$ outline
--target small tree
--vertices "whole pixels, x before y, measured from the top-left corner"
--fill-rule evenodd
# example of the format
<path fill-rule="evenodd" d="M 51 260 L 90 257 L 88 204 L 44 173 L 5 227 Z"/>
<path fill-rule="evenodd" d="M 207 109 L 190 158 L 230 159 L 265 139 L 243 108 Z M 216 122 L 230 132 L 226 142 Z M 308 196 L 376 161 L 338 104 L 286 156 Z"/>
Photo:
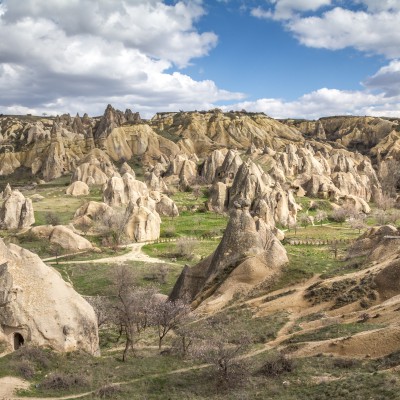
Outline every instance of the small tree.
<path fill-rule="evenodd" d="M 96 295 L 98 296 L 85 296 L 85 300 L 92 306 L 96 316 L 98 328 L 102 327 L 106 324 L 112 321 L 112 307 L 111 303 L 107 297 Z"/>
<path fill-rule="evenodd" d="M 299 218 L 299 221 L 302 227 L 307 228 L 308 224 L 309 226 L 311 222 L 311 220 L 308 214 L 303 213 L 305 214 L 301 214 Z"/>
<path fill-rule="evenodd" d="M 341 225 L 346 221 L 347 211 L 344 207 L 342 207 L 335 209 L 331 214 L 331 216 L 330 216 L 332 220 L 341 224 Z"/>
<path fill-rule="evenodd" d="M 47 212 L 45 215 L 45 220 L 46 224 L 55 226 L 61 224 L 61 221 L 59 215 L 54 212 Z"/>
<path fill-rule="evenodd" d="M 169 332 L 178 328 L 179 325 L 183 323 L 185 319 L 188 315 L 190 311 L 190 306 L 181 300 L 171 301 L 161 301 L 157 302 L 153 305 L 152 312 L 152 321 L 155 326 L 156 324 L 159 340 L 158 345 L 161 350 L 163 340 L 168 333 Z"/>
<path fill-rule="evenodd" d="M 366 226 L 365 220 L 366 216 L 363 214 L 358 214 L 357 217 L 350 220 L 350 225 L 352 229 L 354 229 L 358 230 L 359 235 L 360 234 L 362 229 L 364 229 Z"/>
<path fill-rule="evenodd" d="M 395 198 L 386 193 L 384 193 L 377 202 L 377 207 L 384 211 L 388 211 L 389 209 L 393 208 L 396 202 Z"/>
<path fill-rule="evenodd" d="M 131 269 L 125 266 L 121 266 L 115 270 L 114 283 L 116 291 L 117 302 L 114 307 L 114 321 L 120 328 L 121 334 L 125 334 L 125 346 L 123 354 L 122 361 L 126 360 L 129 349 L 133 350 L 133 346 L 136 340 L 140 335 L 150 324 L 150 316 L 154 301 L 155 290 L 151 289 L 135 288 L 135 277 Z"/>
<path fill-rule="evenodd" d="M 321 227 L 322 226 L 322 222 L 327 219 L 328 214 L 327 213 L 327 212 L 322 210 L 318 210 L 315 216 L 315 220 L 320 223 Z"/>

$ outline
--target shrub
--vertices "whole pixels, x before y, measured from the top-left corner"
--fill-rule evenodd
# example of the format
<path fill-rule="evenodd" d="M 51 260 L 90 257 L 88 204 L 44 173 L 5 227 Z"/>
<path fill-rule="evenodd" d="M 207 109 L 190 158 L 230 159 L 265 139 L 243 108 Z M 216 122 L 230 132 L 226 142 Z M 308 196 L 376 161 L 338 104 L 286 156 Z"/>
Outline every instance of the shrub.
<path fill-rule="evenodd" d="M 55 226 L 61 224 L 61 221 L 59 215 L 54 212 L 47 212 L 45 215 L 45 220 L 46 224 Z"/>
<path fill-rule="evenodd" d="M 22 360 L 15 363 L 14 366 L 15 371 L 23 378 L 29 380 L 33 378 L 35 374 L 35 368 L 32 362 L 26 360 Z"/>
<path fill-rule="evenodd" d="M 114 398 L 117 394 L 121 393 L 122 390 L 119 384 L 107 384 L 98 389 L 96 393 L 99 398 Z"/>
<path fill-rule="evenodd" d="M 199 241 L 195 240 L 191 240 L 186 238 L 180 238 L 176 243 L 176 255 L 179 257 L 187 259 L 191 259 L 193 256 L 194 250 L 197 246 Z"/>
<path fill-rule="evenodd" d="M 29 361 L 36 364 L 42 368 L 49 368 L 51 361 L 50 354 L 41 348 L 27 344 L 23 346 L 13 353 L 12 358 L 19 361 Z"/>
<path fill-rule="evenodd" d="M 46 376 L 41 385 L 45 389 L 64 390 L 68 390 L 73 388 L 84 387 L 89 384 L 88 378 L 80 374 L 72 374 L 70 375 L 62 373 L 53 373 L 47 376 Z"/>
<path fill-rule="evenodd" d="M 261 374 L 268 377 L 276 377 L 284 373 L 288 372 L 292 372 L 294 368 L 294 364 L 292 359 L 281 353 L 277 353 L 279 354 L 272 355 L 264 364 L 260 369 L 259 372 Z"/>

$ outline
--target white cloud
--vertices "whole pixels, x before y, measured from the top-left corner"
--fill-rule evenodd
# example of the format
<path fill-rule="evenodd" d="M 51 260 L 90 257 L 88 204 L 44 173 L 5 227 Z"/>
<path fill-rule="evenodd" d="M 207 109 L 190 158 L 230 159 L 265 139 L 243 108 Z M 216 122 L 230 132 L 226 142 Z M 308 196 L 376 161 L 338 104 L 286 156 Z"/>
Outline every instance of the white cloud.
<path fill-rule="evenodd" d="M 0 112 L 6 112 L 9 107 L 52 113 L 71 111 L 87 112 L 98 115 L 109 102 L 142 110 L 149 114 L 157 110 L 185 108 L 189 105 L 199 108 L 221 100 L 237 100 L 243 98 L 242 94 L 220 90 L 211 80 L 196 81 L 183 73 L 169 73 L 174 64 L 185 65 L 194 57 L 204 56 L 216 43 L 216 37 L 212 32 L 198 33 L 194 27 L 195 21 L 203 15 L 204 11 L 199 1 L 180 1 L 172 5 L 166 5 L 160 0 L 99 0 L 95 2 L 88 0 L 26 0 L 22 2 L 15 0 L 6 0 L 0 8 L 0 66 Z"/>
<path fill-rule="evenodd" d="M 357 3 L 365 5 L 369 11 L 373 12 L 386 11 L 399 11 L 400 9 L 400 1 L 398 0 L 356 0 L 355 3 Z"/>
<path fill-rule="evenodd" d="M 393 60 L 386 66 L 380 68 L 378 72 L 364 81 L 363 83 L 367 88 L 382 91 L 384 92 L 386 97 L 391 97 L 395 96 L 400 95 L 400 60 Z"/>
<path fill-rule="evenodd" d="M 264 10 L 260 7 L 255 8 L 251 10 L 251 14 L 256 17 L 261 18 L 269 19 L 270 18 L 278 20 L 285 20 L 290 19 L 297 13 L 301 12 L 315 11 L 325 6 L 329 6 L 331 4 L 331 0 L 269 0 L 274 5 L 273 9 Z"/>
<path fill-rule="evenodd" d="M 239 110 L 244 109 L 250 111 L 263 112 L 274 118 L 299 118 L 316 119 L 324 116 L 339 115 L 361 115 L 384 116 L 399 116 L 400 112 L 399 96 L 388 99 L 382 94 L 373 94 L 363 91 L 345 91 L 323 88 L 304 95 L 293 101 L 285 101 L 281 99 L 273 99 L 269 98 L 259 99 L 253 102 L 249 101 L 240 102 L 234 105 L 224 106 L 223 109 L 227 111 L 233 109 Z"/>
<path fill-rule="evenodd" d="M 384 11 L 372 14 L 364 11 L 353 11 L 337 7 L 332 10 L 326 12 L 321 17 L 317 16 L 293 19 L 288 23 L 287 27 L 297 38 L 302 44 L 311 47 L 335 50 L 351 47 L 369 53 L 382 54 L 389 58 L 400 57 L 400 31 L 394 28 L 400 22 L 400 12 L 392 12 Z"/>

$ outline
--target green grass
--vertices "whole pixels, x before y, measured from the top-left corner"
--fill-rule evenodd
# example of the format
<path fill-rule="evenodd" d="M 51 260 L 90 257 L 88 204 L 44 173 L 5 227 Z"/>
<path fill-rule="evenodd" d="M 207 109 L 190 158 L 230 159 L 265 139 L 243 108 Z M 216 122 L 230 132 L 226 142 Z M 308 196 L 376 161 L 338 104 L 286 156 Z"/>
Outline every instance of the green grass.
<path fill-rule="evenodd" d="M 382 328 L 386 325 L 379 324 L 359 323 L 349 323 L 347 324 L 333 324 L 316 330 L 311 332 L 307 332 L 302 334 L 297 334 L 286 340 L 284 343 L 295 343 L 315 341 L 324 340 L 342 337 L 346 337 L 360 332 Z"/>
<path fill-rule="evenodd" d="M 76 264 L 63 264 L 61 260 L 58 264 L 51 265 L 58 270 L 66 281 L 71 281 L 75 290 L 82 295 L 88 296 L 101 295 L 113 295 L 113 273 L 116 267 L 115 264 L 94 263 Z M 162 282 L 157 279 L 159 264 L 154 264 L 143 262 L 132 262 L 125 263 L 131 267 L 136 277 L 138 286 L 155 286 L 164 294 L 169 294 L 182 270 L 181 265 L 172 265 L 162 264 L 167 270 L 165 281 Z"/>

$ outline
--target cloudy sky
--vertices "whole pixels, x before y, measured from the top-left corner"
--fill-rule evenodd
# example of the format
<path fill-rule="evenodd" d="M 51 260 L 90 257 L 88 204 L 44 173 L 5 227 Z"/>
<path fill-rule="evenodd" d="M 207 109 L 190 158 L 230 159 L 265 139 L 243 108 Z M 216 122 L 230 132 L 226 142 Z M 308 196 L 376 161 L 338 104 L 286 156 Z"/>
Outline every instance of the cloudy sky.
<path fill-rule="evenodd" d="M 158 111 L 201 110 L 214 108 L 262 111 L 273 117 L 315 118 L 341 114 L 400 116 L 400 0 L 163 0 L 0 0 L 0 114 L 54 114 L 61 113 L 101 115 L 108 103 L 119 109 L 130 108 L 149 118 Z"/>

